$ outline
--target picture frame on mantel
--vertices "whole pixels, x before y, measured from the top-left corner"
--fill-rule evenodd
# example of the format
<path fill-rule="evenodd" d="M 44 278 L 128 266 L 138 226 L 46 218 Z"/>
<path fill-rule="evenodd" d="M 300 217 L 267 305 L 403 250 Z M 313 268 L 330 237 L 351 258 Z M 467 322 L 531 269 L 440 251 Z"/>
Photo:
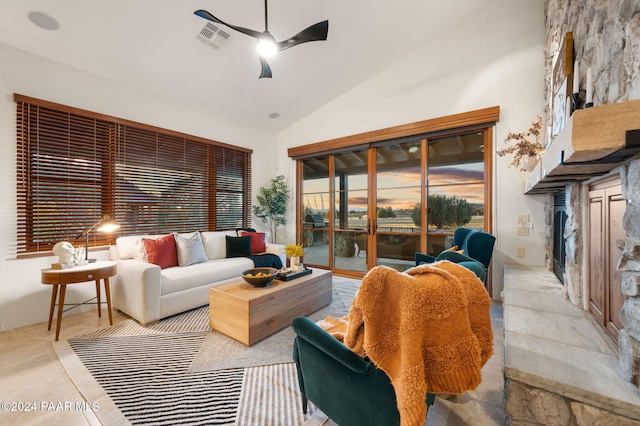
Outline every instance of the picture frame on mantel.
<path fill-rule="evenodd" d="M 553 95 L 552 102 L 552 121 L 551 138 L 555 137 L 564 127 L 567 118 L 571 112 L 566 110 L 571 108 L 571 98 L 573 90 L 573 80 L 572 76 L 573 70 L 573 32 L 568 32 L 564 36 L 557 56 L 553 65 L 552 86 L 552 91 Z"/>

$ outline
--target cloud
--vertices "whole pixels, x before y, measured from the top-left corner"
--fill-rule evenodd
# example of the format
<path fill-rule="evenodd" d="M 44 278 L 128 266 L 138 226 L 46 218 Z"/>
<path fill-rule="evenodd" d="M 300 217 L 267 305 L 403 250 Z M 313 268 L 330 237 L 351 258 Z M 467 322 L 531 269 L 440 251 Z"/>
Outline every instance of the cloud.
<path fill-rule="evenodd" d="M 429 178 L 430 182 L 440 180 L 452 183 L 457 182 L 467 182 L 484 181 L 484 171 L 482 170 L 465 169 L 453 167 L 445 167 L 443 168 L 435 168 L 429 171 Z"/>
<path fill-rule="evenodd" d="M 349 208 L 360 207 L 366 207 L 368 203 L 368 198 L 366 197 L 356 196 L 358 197 L 349 197 Z"/>

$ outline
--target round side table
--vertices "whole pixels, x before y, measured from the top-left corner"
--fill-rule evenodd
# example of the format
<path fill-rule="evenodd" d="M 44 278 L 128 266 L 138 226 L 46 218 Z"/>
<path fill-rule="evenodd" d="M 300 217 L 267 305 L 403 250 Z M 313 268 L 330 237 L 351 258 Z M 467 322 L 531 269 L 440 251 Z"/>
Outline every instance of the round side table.
<path fill-rule="evenodd" d="M 58 341 L 64 304 L 66 289 L 66 285 L 86 282 L 91 281 L 95 281 L 97 302 L 98 306 L 98 316 L 101 317 L 101 303 L 100 280 L 103 280 L 110 323 L 113 326 L 109 278 L 117 274 L 117 262 L 111 261 L 98 261 L 87 265 L 78 266 L 66 269 L 53 269 L 49 268 L 41 270 L 41 280 L 42 284 L 53 285 L 52 290 L 51 300 L 48 324 L 48 330 L 51 330 L 54 309 L 59 289 L 59 295 L 55 341 Z"/>

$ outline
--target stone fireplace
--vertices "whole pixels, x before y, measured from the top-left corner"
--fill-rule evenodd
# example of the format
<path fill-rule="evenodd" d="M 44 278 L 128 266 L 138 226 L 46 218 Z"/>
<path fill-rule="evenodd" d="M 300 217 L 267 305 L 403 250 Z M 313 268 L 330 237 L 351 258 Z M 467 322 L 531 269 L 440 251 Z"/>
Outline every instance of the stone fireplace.
<path fill-rule="evenodd" d="M 621 103 L 640 98 L 640 2 L 631 0 L 602 1 L 594 0 L 569 1 L 565 0 L 545 0 L 547 37 L 546 50 L 547 105 L 551 104 L 550 84 L 554 57 L 566 33 L 573 32 L 574 57 L 579 62 L 581 87 L 585 87 L 587 69 L 591 68 L 594 83 L 593 98 L 594 106 Z M 622 293 L 626 298 L 620 316 L 624 329 L 620 331 L 618 340 L 619 358 L 619 373 L 627 380 L 636 386 L 640 386 L 640 161 L 637 156 L 612 165 L 613 172 L 619 172 L 621 177 L 622 195 L 627 202 L 623 223 L 626 237 L 616 242 L 620 252 L 620 260 L 615 267 L 622 273 Z M 587 304 L 589 277 L 584 275 L 585 249 L 588 236 L 584 227 L 584 192 L 588 190 L 584 184 L 578 181 L 567 182 L 563 189 L 565 193 L 567 218 L 564 227 L 565 249 L 564 294 L 572 303 L 581 308 L 585 308 Z M 549 193 L 546 202 L 548 267 L 553 268 L 554 234 L 554 194 Z M 637 126 L 625 130 L 634 130 Z M 545 116 L 550 116 L 548 109 Z"/>
<path fill-rule="evenodd" d="M 504 286 L 506 413 L 510 424 L 564 424 L 568 425 L 611 424 L 640 424 L 639 368 L 640 364 L 640 153 L 640 130 L 628 130 L 627 126 L 640 128 L 640 100 L 593 107 L 586 111 L 576 111 L 568 124 L 568 132 L 560 133 L 548 148 L 542 160 L 530 174 L 526 188 L 527 193 L 545 193 L 546 242 L 548 275 L 540 271 L 505 267 Z M 615 154 L 601 155 L 600 149 L 592 149 L 594 140 L 598 142 L 606 139 L 617 140 Z M 557 161 L 568 151 L 570 156 L 593 157 L 586 161 Z"/>
<path fill-rule="evenodd" d="M 572 31 L 574 57 L 578 63 L 580 88 L 586 88 L 587 68 L 591 68 L 594 107 L 575 111 L 549 145 L 541 161 L 527 179 L 526 193 L 545 193 L 546 248 L 547 256 L 546 268 L 505 266 L 503 299 L 505 330 L 505 412 L 508 424 L 549 425 L 640 424 L 640 129 L 640 95 L 640 0 L 545 0 L 546 58 L 545 111 L 546 125 L 549 135 L 552 122 L 552 82 L 554 60 L 567 33 Z M 621 325 L 616 344 L 590 314 L 592 270 L 605 274 L 601 264 L 591 264 L 593 235 L 589 233 L 592 194 L 615 179 L 616 199 L 616 224 L 623 223 L 608 242 L 606 263 L 615 272 L 606 278 L 620 285 L 614 296 L 621 307 L 617 320 Z M 564 272 L 553 252 L 561 252 L 564 248 Z M 564 194 L 564 209 L 559 209 L 557 194 Z M 557 233 L 561 233 L 562 242 L 554 239 Z M 603 145 L 614 146 L 612 150 L 602 149 Z M 560 280 L 552 273 L 560 270 Z"/>

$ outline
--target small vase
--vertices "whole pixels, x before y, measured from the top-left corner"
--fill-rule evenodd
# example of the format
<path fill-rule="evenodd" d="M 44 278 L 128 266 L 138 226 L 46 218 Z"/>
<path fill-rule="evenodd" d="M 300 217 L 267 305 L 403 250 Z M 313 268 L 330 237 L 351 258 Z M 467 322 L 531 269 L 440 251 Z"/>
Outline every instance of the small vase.
<path fill-rule="evenodd" d="M 522 158 L 521 163 L 521 167 L 528 172 L 531 172 L 535 167 L 537 165 L 538 159 L 537 155 L 532 155 L 534 156 L 529 156 Z"/>
<path fill-rule="evenodd" d="M 294 270 L 296 266 L 300 261 L 299 257 L 297 256 L 291 256 L 290 259 L 289 267 L 293 270 Z"/>

